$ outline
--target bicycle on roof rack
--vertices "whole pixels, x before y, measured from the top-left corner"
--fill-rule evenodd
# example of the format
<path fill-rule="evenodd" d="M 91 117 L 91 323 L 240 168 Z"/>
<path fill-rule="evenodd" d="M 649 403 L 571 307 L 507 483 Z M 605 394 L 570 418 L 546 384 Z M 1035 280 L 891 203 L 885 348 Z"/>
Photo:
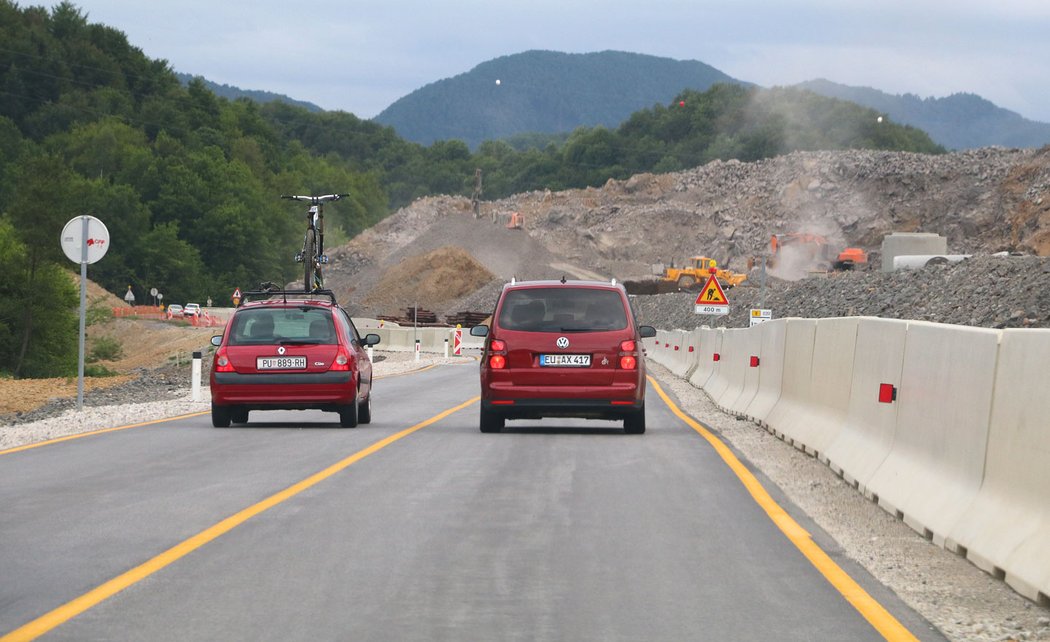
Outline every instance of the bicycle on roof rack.
<path fill-rule="evenodd" d="M 321 266 L 328 263 L 328 258 L 324 251 L 324 235 L 323 212 L 325 202 L 336 201 L 349 196 L 349 194 L 330 194 L 319 196 L 291 195 L 281 195 L 282 199 L 310 202 L 306 215 L 307 225 L 302 249 L 295 256 L 296 262 L 304 263 L 304 273 L 303 284 L 305 293 L 323 288 L 323 278 Z"/>

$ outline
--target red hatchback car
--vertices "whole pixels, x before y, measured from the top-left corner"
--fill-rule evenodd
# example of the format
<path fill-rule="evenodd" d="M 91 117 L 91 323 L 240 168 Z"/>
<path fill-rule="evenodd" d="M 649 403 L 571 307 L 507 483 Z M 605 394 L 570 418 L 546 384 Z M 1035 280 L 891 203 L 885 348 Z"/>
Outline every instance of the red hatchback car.
<path fill-rule="evenodd" d="M 371 422 L 372 365 L 364 348 L 380 343 L 378 334 L 368 334 L 362 339 L 348 314 L 338 306 L 331 291 L 291 292 L 271 291 L 245 293 L 242 305 L 236 309 L 223 334 L 211 338 L 216 347 L 210 379 L 212 424 L 216 427 L 227 427 L 232 422 L 246 424 L 251 410 L 298 409 L 316 409 L 339 413 L 341 427 L 354 427 Z"/>
<path fill-rule="evenodd" d="M 544 417 L 568 417 L 624 421 L 624 432 L 635 434 L 645 433 L 645 363 L 640 339 L 656 335 L 652 326 L 638 326 L 623 286 L 613 282 L 563 281 L 512 282 L 504 287 L 493 314 L 491 328 L 483 325 L 472 328 L 471 335 L 486 337 L 481 365 L 480 431 L 498 432 L 508 419 L 536 419 Z"/>

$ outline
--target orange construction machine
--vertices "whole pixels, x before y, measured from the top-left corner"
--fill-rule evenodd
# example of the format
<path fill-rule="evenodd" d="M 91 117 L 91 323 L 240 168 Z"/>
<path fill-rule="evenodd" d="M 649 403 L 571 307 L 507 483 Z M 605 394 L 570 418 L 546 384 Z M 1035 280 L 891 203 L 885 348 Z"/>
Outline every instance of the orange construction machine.
<path fill-rule="evenodd" d="M 848 247 L 836 254 L 826 237 L 816 234 L 796 232 L 771 236 L 771 250 L 770 267 L 774 267 L 783 254 L 790 252 L 796 260 L 808 261 L 812 270 L 850 270 L 857 266 L 864 267 L 868 264 L 868 256 L 865 250 L 855 247 Z"/>

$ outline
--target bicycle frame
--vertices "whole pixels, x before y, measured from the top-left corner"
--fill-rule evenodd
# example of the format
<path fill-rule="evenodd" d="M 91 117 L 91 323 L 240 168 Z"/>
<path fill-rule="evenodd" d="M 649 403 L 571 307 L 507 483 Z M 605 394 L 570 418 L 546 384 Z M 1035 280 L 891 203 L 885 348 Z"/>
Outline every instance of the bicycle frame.
<path fill-rule="evenodd" d="M 323 215 L 325 202 L 338 200 L 348 196 L 348 194 L 332 194 L 321 196 L 306 196 L 282 195 L 280 198 L 301 201 L 306 201 L 311 204 L 306 213 L 307 225 L 304 235 L 303 247 L 295 256 L 296 262 L 304 263 L 304 291 L 309 292 L 323 288 L 323 276 L 321 266 L 328 263 L 328 258 L 324 251 L 324 224 Z"/>

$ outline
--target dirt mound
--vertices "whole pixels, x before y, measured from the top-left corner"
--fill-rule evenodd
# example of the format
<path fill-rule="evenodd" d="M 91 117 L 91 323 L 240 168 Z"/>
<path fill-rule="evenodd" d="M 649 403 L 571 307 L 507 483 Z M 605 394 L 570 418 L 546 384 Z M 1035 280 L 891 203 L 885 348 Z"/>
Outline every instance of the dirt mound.
<path fill-rule="evenodd" d="M 362 301 L 365 306 L 380 310 L 385 314 L 395 314 L 415 304 L 427 310 L 443 309 L 446 303 L 472 293 L 495 279 L 495 275 L 463 248 L 446 246 L 408 259 L 385 272 L 377 285 Z"/>

